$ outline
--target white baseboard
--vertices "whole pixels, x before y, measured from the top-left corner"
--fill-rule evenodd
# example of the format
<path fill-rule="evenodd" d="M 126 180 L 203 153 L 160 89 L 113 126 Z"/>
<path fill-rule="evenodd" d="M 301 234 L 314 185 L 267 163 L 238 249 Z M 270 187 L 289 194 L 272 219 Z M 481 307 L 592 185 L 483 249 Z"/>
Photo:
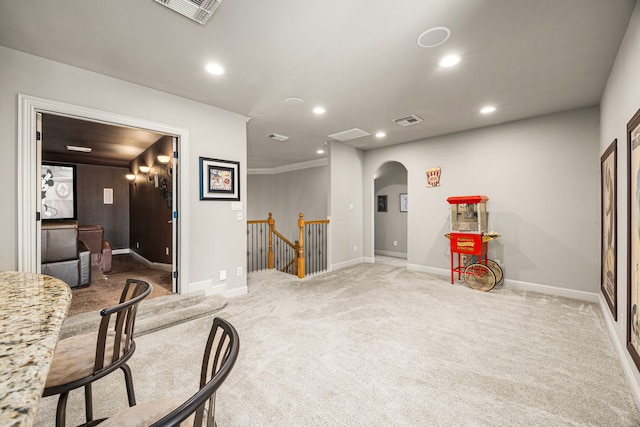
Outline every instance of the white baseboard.
<path fill-rule="evenodd" d="M 228 290 L 223 294 L 226 298 L 230 298 L 244 295 L 248 293 L 248 289 L 247 285 L 242 287 L 229 290 Z"/>
<path fill-rule="evenodd" d="M 424 265 L 411 264 L 407 263 L 407 270 L 422 272 L 450 278 L 450 269 L 444 269 L 432 267 L 422 266 Z"/>
<path fill-rule="evenodd" d="M 615 326 L 610 309 L 603 295 L 600 293 L 598 297 L 599 306 L 606 324 L 609 335 L 612 341 L 625 375 L 630 387 L 637 406 L 640 408 L 640 385 L 637 381 L 634 373 L 636 369 L 632 362 L 626 349 L 622 342 L 620 341 L 616 331 Z"/>
<path fill-rule="evenodd" d="M 595 302 L 599 302 L 599 294 L 597 293 L 583 291 L 563 288 L 547 285 L 533 283 L 506 279 L 503 286 L 511 288 L 557 296 L 560 296 L 583 301 Z M 451 270 L 412 264 L 407 264 L 407 269 L 410 270 L 443 276 L 450 280 L 451 274 Z"/>
<path fill-rule="evenodd" d="M 112 249 L 112 255 L 115 255 L 128 254 L 131 252 L 133 252 L 128 248 L 124 248 L 120 249 Z"/>
<path fill-rule="evenodd" d="M 363 257 L 363 262 L 366 263 L 375 263 L 375 257 Z"/>
<path fill-rule="evenodd" d="M 221 283 L 214 285 L 212 278 L 207 280 L 197 282 L 189 283 L 187 287 L 187 293 L 200 292 L 204 292 L 205 296 L 206 297 L 217 294 L 224 295 L 226 290 L 226 283 Z"/>
<path fill-rule="evenodd" d="M 150 261 L 134 251 L 127 249 L 132 256 L 134 258 L 149 268 L 163 271 L 172 272 L 173 268 L 172 264 L 159 263 Z"/>
<path fill-rule="evenodd" d="M 355 265 L 360 264 L 365 262 L 363 257 L 359 258 L 358 258 L 331 265 L 331 271 L 344 268 Z"/>
<path fill-rule="evenodd" d="M 563 297 L 597 303 L 599 300 L 599 294 L 597 293 L 583 291 L 557 287 L 553 286 L 533 283 L 513 280 L 505 279 L 505 286 L 517 289 Z"/>
<path fill-rule="evenodd" d="M 407 259 L 407 254 L 405 253 L 381 250 L 375 250 L 375 254 L 378 255 L 388 256 L 391 257 Z"/>

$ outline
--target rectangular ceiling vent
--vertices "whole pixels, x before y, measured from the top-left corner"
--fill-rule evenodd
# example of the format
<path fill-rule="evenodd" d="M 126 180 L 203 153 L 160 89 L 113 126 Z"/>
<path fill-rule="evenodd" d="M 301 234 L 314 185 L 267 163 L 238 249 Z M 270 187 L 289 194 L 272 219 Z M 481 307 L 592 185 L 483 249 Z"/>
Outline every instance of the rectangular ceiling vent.
<path fill-rule="evenodd" d="M 289 139 L 289 137 L 287 136 L 282 135 L 274 133 L 271 133 L 267 135 L 267 137 L 277 141 L 283 142 Z"/>
<path fill-rule="evenodd" d="M 345 141 L 366 136 L 371 134 L 359 128 L 354 128 L 352 129 L 333 134 L 327 136 L 330 138 L 341 141 Z"/>
<path fill-rule="evenodd" d="M 417 124 L 423 121 L 423 119 L 416 115 L 410 115 L 406 116 L 393 120 L 396 124 L 405 127 Z"/>
<path fill-rule="evenodd" d="M 221 4 L 222 0 L 154 0 L 157 2 L 203 25 L 207 22 L 217 8 Z"/>

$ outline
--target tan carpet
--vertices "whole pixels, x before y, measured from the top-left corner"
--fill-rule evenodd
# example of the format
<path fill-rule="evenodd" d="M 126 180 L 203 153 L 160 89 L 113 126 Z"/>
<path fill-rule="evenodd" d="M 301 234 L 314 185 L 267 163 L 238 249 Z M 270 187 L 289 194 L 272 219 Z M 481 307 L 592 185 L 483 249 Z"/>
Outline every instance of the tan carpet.
<path fill-rule="evenodd" d="M 99 268 L 94 266 L 92 270 L 92 280 L 90 286 L 77 288 L 72 291 L 72 300 L 68 316 L 93 311 L 97 311 L 117 304 L 123 287 L 127 278 L 137 278 L 148 282 L 153 286 L 153 290 L 147 299 L 170 294 L 171 290 L 171 272 L 151 269 L 127 254 L 113 255 L 112 270 L 104 275 Z"/>
<path fill-rule="evenodd" d="M 219 426 L 639 426 L 640 416 L 597 304 L 497 287 L 489 293 L 474 291 L 460 283 L 448 284 L 448 278 L 410 271 L 394 265 L 362 264 L 299 281 L 274 271 L 249 275 L 249 294 L 228 300 L 227 306 L 217 314 L 234 323 L 240 335 L 240 357 L 217 396 L 216 419 Z M 137 350 L 130 362 L 139 403 L 162 397 L 185 399 L 196 391 L 202 354 L 212 315 L 137 338 Z M 107 416 L 126 406 L 126 396 L 122 374 L 116 373 L 97 382 L 93 387 L 96 415 Z M 70 394 L 68 412 L 70 426 L 83 422 L 82 390 Z M 53 426 L 56 397 L 43 398 L 36 426 Z"/>

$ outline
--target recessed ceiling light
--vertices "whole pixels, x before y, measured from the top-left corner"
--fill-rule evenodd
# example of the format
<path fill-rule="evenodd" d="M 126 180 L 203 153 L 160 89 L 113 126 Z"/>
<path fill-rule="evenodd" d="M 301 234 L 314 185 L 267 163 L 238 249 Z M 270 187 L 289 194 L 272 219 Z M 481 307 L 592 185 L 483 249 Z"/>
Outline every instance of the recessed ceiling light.
<path fill-rule="evenodd" d="M 449 28 L 440 26 L 432 28 L 425 31 L 418 37 L 417 42 L 418 45 L 425 48 L 432 48 L 441 45 L 449 39 L 451 32 Z"/>
<path fill-rule="evenodd" d="M 302 105 L 304 102 L 304 100 L 298 97 L 288 97 L 290 98 L 286 98 L 284 102 L 289 105 Z"/>
<path fill-rule="evenodd" d="M 446 68 L 451 67 L 456 65 L 460 62 L 461 58 L 459 55 L 455 54 L 451 54 L 444 57 L 440 60 L 439 65 Z"/>
<path fill-rule="evenodd" d="M 326 152 L 322 149 L 319 149 L 315 152 L 318 154 L 323 154 Z"/>
<path fill-rule="evenodd" d="M 495 110 L 496 112 L 496 107 L 494 106 L 485 106 L 479 111 L 483 114 L 489 114 L 494 112 Z"/>
<path fill-rule="evenodd" d="M 313 111 L 314 113 L 320 115 L 325 113 L 326 112 L 325 108 L 321 107 L 322 106 L 318 106 L 313 109 Z"/>
<path fill-rule="evenodd" d="M 222 75 L 225 73 L 225 69 L 219 64 L 215 63 L 208 63 L 205 67 L 206 71 L 214 75 Z"/>
<path fill-rule="evenodd" d="M 386 133 L 382 131 L 379 131 L 374 135 L 378 138 L 382 138 L 386 136 Z"/>
<path fill-rule="evenodd" d="M 86 153 L 90 153 L 92 150 L 93 149 L 89 147 L 79 146 L 67 145 L 65 146 L 68 151 L 81 152 Z"/>

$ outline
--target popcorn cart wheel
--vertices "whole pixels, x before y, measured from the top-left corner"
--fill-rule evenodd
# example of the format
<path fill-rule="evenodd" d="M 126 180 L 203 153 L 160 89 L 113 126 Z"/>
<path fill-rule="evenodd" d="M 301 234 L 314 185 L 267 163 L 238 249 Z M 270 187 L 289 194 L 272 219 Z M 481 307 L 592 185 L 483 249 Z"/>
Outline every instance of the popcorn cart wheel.
<path fill-rule="evenodd" d="M 475 263 L 479 263 L 485 265 L 491 269 L 494 274 L 496 278 L 495 285 L 498 285 L 502 283 L 504 275 L 503 276 L 503 271 L 501 267 L 498 263 L 491 259 L 485 258 L 478 259 L 478 256 L 474 255 L 469 258 L 469 259 L 465 267 Z"/>
<path fill-rule="evenodd" d="M 466 284 L 472 289 L 485 292 L 490 290 L 496 285 L 496 276 L 490 267 L 480 262 L 468 265 L 464 270 L 463 276 Z"/>

